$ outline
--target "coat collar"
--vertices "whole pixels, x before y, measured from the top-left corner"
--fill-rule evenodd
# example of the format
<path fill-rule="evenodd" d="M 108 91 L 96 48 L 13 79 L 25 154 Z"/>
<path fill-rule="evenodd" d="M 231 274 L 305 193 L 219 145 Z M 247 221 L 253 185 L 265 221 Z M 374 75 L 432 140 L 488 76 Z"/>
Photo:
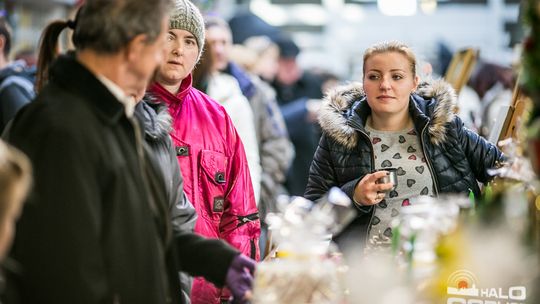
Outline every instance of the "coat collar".
<path fill-rule="evenodd" d="M 52 82 L 75 94 L 97 111 L 101 116 L 111 123 L 116 123 L 124 115 L 124 107 L 108 89 L 104 85 L 101 81 L 84 66 L 72 55 L 60 55 L 51 68 L 51 82 Z"/>
<path fill-rule="evenodd" d="M 324 133 L 339 143 L 351 149 L 357 145 L 359 138 L 358 129 L 362 130 L 366 119 L 371 112 L 364 93 L 361 83 L 356 82 L 347 85 L 338 87 L 328 93 L 324 98 L 319 117 L 319 122 Z M 457 97 L 453 88 L 446 82 L 442 80 L 437 80 L 430 82 L 424 82 L 419 85 L 417 90 L 411 97 L 409 104 L 409 111 L 416 127 L 421 127 L 427 124 L 431 142 L 436 145 L 442 144 L 446 139 L 447 123 L 453 120 Z"/>

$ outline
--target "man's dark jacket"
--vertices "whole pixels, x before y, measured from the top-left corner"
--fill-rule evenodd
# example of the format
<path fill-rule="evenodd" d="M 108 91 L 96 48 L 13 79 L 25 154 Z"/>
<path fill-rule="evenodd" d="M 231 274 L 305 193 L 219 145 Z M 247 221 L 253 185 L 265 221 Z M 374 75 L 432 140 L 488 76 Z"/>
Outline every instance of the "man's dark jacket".
<path fill-rule="evenodd" d="M 194 275 L 204 275 L 218 284 L 223 284 L 228 266 L 236 253 L 227 249 L 220 243 L 211 243 L 190 233 L 178 234 L 173 239 L 163 183 L 156 164 L 143 140 L 143 131 L 134 119 L 128 119 L 121 104 L 94 75 L 72 57 L 59 57 L 52 67 L 50 81 L 35 101 L 17 115 L 9 135 L 10 141 L 30 157 L 34 172 L 34 187 L 18 225 L 13 249 L 10 256 L 21 265 L 21 271 L 17 284 L 22 303 L 48 303 L 52 304 L 83 303 L 125 303 L 144 304 L 179 303 L 178 270 L 182 269 Z M 209 256 L 218 261 L 213 265 L 208 265 Z M 219 253 L 208 250 L 213 246 Z"/>

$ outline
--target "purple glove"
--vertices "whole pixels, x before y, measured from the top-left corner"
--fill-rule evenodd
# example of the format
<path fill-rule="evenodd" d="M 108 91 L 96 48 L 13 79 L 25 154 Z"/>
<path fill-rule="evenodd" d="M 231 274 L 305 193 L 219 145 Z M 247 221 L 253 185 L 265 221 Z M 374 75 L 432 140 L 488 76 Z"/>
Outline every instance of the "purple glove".
<path fill-rule="evenodd" d="M 253 260 L 241 254 L 239 254 L 233 259 L 229 268 L 226 275 L 226 285 L 230 290 L 233 296 L 233 303 L 248 303 L 248 299 L 250 296 L 251 291 L 253 282 L 253 274 L 255 270 L 256 262 Z"/>

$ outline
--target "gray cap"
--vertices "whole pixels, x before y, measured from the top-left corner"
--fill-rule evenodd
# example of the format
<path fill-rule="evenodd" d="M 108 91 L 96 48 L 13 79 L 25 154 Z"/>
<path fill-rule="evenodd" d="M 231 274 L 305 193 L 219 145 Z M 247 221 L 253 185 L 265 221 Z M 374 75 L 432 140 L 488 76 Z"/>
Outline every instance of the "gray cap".
<path fill-rule="evenodd" d="M 193 34 L 197 42 L 199 49 L 199 54 L 198 58 L 200 58 L 202 52 L 204 47 L 205 36 L 205 32 L 204 21 L 202 16 L 199 10 L 191 1 L 187 0 L 174 0 L 174 10 L 171 14 L 169 22 L 169 29 L 176 29 L 185 30 Z"/>

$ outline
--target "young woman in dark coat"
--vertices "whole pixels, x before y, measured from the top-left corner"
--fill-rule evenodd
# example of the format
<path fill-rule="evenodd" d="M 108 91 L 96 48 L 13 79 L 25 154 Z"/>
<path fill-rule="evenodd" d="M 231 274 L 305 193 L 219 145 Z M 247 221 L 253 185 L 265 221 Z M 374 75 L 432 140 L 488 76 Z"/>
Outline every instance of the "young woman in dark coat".
<path fill-rule="evenodd" d="M 481 191 L 477 182 L 486 183 L 491 179 L 487 171 L 502 160 L 502 153 L 494 146 L 478 135 L 464 127 L 460 118 L 454 114 L 456 94 L 449 84 L 441 80 L 421 84 L 415 70 L 416 63 L 415 56 L 407 46 L 398 42 L 387 42 L 377 44 L 367 49 L 364 55 L 363 81 L 338 88 L 326 96 L 319 118 L 323 133 L 311 167 L 305 197 L 311 200 L 319 200 L 331 187 L 338 186 L 352 199 L 359 215 L 337 239 L 341 243 L 361 244 L 365 239 L 369 245 L 390 244 L 392 233 L 390 222 L 398 216 L 402 206 L 410 205 L 410 198 L 420 195 L 436 196 L 443 193 L 460 193 L 467 194 L 471 191 L 478 196 Z M 386 175 L 389 168 L 395 168 L 397 172 L 397 188 L 391 183 L 376 182 Z"/>

